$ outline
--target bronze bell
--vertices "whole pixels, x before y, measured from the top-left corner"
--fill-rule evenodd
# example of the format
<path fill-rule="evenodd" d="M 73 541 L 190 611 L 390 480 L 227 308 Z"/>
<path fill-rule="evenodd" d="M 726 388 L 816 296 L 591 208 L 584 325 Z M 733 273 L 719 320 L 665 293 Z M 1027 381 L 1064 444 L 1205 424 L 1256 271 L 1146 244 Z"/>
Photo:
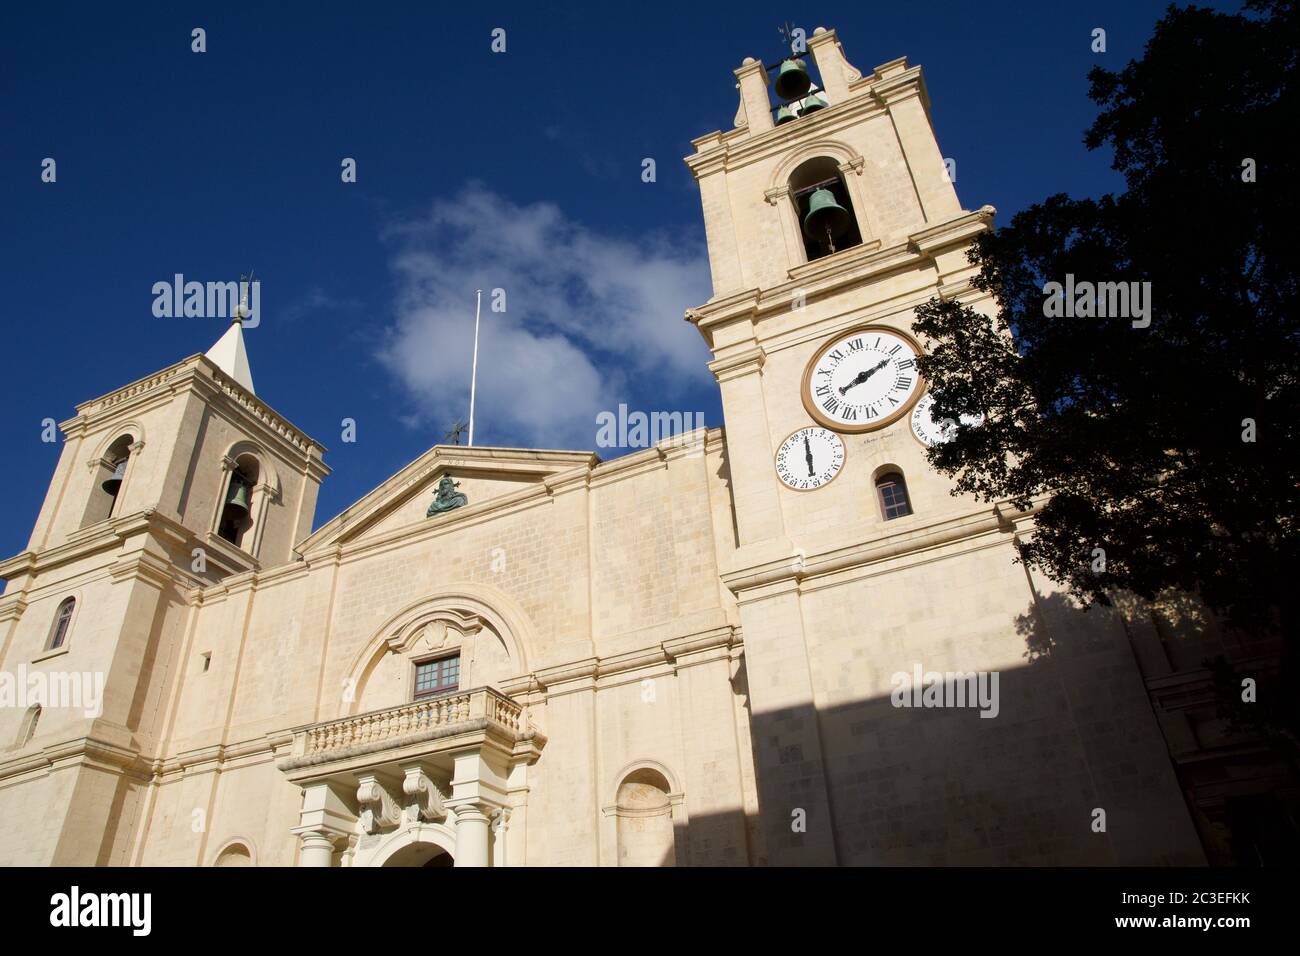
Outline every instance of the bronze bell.
<path fill-rule="evenodd" d="M 226 517 L 241 520 L 248 517 L 249 511 L 249 486 L 239 475 L 231 479 L 225 509 Z"/>
<path fill-rule="evenodd" d="M 775 125 L 779 126 L 797 119 L 797 115 L 793 106 L 787 104 L 779 107 L 776 113 Z"/>
<path fill-rule="evenodd" d="M 809 239 L 819 242 L 825 242 L 834 250 L 833 240 L 844 234 L 851 226 L 851 216 L 845 208 L 839 205 L 831 191 L 820 187 L 812 195 L 809 202 L 809 211 L 804 219 L 803 230 Z"/>
<path fill-rule="evenodd" d="M 816 93 L 812 93 L 803 99 L 800 103 L 800 116 L 807 115 L 825 108 L 829 105 L 826 100 Z"/>
<path fill-rule="evenodd" d="M 123 458 L 115 463 L 113 473 L 101 483 L 102 490 L 115 497 L 118 493 L 123 481 L 127 463 L 127 459 Z"/>
<path fill-rule="evenodd" d="M 806 65 L 800 60 L 791 58 L 785 60 L 781 63 L 773 85 L 775 93 L 782 99 L 791 100 L 802 96 L 807 93 L 811 85 L 811 80 Z"/>

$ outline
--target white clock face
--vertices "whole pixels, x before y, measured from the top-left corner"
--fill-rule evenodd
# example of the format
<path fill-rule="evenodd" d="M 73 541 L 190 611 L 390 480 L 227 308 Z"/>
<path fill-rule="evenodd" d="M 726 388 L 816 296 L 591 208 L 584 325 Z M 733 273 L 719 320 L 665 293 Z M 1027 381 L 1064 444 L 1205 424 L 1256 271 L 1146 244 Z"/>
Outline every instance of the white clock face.
<path fill-rule="evenodd" d="M 845 461 L 845 447 L 840 435 L 820 427 L 805 427 L 796 431 L 784 440 L 777 451 L 775 460 L 778 477 L 789 488 L 800 491 L 809 491 L 826 485 L 837 476 Z"/>
<path fill-rule="evenodd" d="M 820 424 L 840 431 L 863 432 L 887 425 L 905 413 L 922 389 L 917 367 L 918 348 L 908 336 L 883 327 L 865 327 L 842 334 L 819 350 L 805 372 L 802 399 L 807 409 Z"/>
<path fill-rule="evenodd" d="M 915 405 L 911 415 L 911 425 L 914 435 L 925 445 L 932 446 L 950 441 L 955 436 L 956 427 L 952 420 L 946 419 L 941 422 L 935 421 L 932 416 L 933 398 L 928 392 Z M 962 415 L 961 420 L 962 425 L 977 426 L 983 422 L 983 415 Z"/>

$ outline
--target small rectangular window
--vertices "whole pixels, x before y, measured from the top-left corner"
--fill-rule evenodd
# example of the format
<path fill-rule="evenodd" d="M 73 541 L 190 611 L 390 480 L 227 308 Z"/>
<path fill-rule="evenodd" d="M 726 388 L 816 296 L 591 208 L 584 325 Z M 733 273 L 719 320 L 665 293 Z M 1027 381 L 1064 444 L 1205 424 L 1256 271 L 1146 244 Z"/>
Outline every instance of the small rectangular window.
<path fill-rule="evenodd" d="M 458 655 L 416 664 L 415 698 L 418 699 L 456 690 L 459 684 L 459 672 L 460 660 Z"/>

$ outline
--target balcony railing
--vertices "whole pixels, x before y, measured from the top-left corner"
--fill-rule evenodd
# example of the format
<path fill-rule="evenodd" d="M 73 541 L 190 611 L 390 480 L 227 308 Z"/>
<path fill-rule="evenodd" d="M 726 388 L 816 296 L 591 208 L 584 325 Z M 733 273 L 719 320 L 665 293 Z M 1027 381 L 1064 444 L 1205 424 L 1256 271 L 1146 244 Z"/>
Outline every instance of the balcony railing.
<path fill-rule="evenodd" d="M 416 701 L 389 709 L 350 716 L 300 729 L 294 733 L 293 757 L 314 762 L 357 749 L 369 750 L 379 746 L 395 746 L 448 732 L 457 726 L 484 721 L 494 722 L 514 736 L 522 736 L 528 728 L 521 705 L 491 688 L 483 687 Z"/>

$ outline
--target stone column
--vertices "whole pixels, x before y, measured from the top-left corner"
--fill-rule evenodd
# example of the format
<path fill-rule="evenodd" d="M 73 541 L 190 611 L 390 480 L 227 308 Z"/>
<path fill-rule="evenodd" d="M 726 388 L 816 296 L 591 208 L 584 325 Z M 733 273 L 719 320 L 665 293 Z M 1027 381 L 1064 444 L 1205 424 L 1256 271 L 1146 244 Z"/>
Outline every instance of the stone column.
<path fill-rule="evenodd" d="M 484 805 L 469 802 L 452 808 L 456 822 L 456 848 L 454 864 L 457 867 L 490 867 L 489 836 L 489 817 Z"/>
<path fill-rule="evenodd" d="M 326 830 L 293 828 L 300 838 L 301 846 L 299 865 L 303 867 L 333 867 L 336 834 Z"/>
<path fill-rule="evenodd" d="M 291 828 L 291 832 L 299 836 L 301 847 L 299 866 L 314 866 L 326 867 L 334 865 L 334 853 L 336 845 L 347 838 L 355 825 L 356 815 L 355 802 L 355 792 L 349 792 L 352 788 L 333 781 L 322 781 L 306 785 L 303 789 L 303 803 L 298 826 Z"/>

